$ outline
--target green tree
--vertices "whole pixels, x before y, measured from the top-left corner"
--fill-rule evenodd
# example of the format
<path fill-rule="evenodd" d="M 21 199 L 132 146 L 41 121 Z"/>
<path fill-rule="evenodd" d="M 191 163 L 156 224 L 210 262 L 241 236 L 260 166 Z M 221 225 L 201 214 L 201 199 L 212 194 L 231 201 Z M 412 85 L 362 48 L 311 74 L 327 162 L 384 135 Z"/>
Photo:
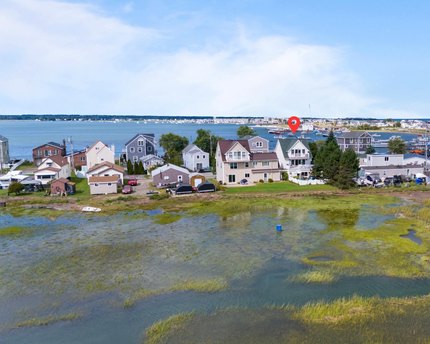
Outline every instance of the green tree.
<path fill-rule="evenodd" d="M 332 184 L 338 172 L 340 160 L 342 153 L 337 143 L 337 141 L 332 131 L 331 131 L 325 143 L 319 148 L 314 160 L 313 175 L 326 179 L 328 183 Z"/>
<path fill-rule="evenodd" d="M 246 136 L 255 136 L 257 135 L 255 130 L 254 129 L 250 127 L 245 125 L 241 125 L 237 130 L 237 134 L 239 138 L 242 138 Z"/>
<path fill-rule="evenodd" d="M 359 160 L 354 150 L 348 147 L 341 155 L 339 163 L 338 171 L 334 179 L 334 185 L 342 189 L 348 189 L 355 186 L 355 181 L 354 183 L 353 178 L 357 176 L 357 172 L 359 168 Z"/>
<path fill-rule="evenodd" d="M 174 164 L 178 165 L 182 165 L 183 161 L 182 160 L 182 150 L 187 146 L 189 142 L 187 138 L 182 136 L 177 135 L 172 133 L 163 134 L 160 139 L 159 144 L 163 149 L 165 153 L 164 158 L 165 162 Z"/>
<path fill-rule="evenodd" d="M 130 159 L 127 162 L 127 173 L 130 175 L 134 174 L 134 171 L 133 164 Z"/>
<path fill-rule="evenodd" d="M 365 153 L 366 154 L 374 154 L 376 152 L 375 148 L 371 145 L 369 145 L 366 150 Z"/>
<path fill-rule="evenodd" d="M 388 149 L 391 154 L 405 154 L 406 152 L 406 143 L 400 137 L 396 137 L 391 139 L 388 141 Z"/>
<path fill-rule="evenodd" d="M 133 165 L 134 174 L 140 174 L 139 167 L 139 165 L 137 161 L 135 161 Z"/>
<path fill-rule="evenodd" d="M 143 164 L 143 163 L 140 159 L 139 164 L 139 174 L 145 174 L 145 170 Z"/>
<path fill-rule="evenodd" d="M 24 185 L 18 182 L 12 182 L 9 186 L 8 191 L 8 195 L 12 194 L 10 193 L 15 193 L 15 195 L 19 195 L 25 188 Z"/>
<path fill-rule="evenodd" d="M 215 166 L 215 155 L 216 151 L 217 143 L 219 140 L 223 140 L 223 138 L 218 136 L 212 135 L 210 131 L 208 130 L 203 129 L 199 129 L 198 131 L 197 129 L 197 136 L 194 142 L 193 143 L 197 146 L 204 151 L 209 153 L 210 166 L 213 167 Z"/>

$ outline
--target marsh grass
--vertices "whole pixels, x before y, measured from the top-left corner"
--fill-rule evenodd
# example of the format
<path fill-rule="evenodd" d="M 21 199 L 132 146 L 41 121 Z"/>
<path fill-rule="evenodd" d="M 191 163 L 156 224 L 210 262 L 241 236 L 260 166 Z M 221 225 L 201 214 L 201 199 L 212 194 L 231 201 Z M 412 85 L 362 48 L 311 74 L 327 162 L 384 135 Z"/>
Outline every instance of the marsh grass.
<path fill-rule="evenodd" d="M 11 227 L 0 228 L 0 237 L 5 236 L 10 237 L 14 237 L 26 235 L 31 233 L 32 231 L 32 229 L 26 227 L 14 226 L 9 226 Z"/>
<path fill-rule="evenodd" d="M 329 271 L 323 270 L 320 271 L 316 270 L 311 270 L 291 276 L 288 279 L 289 282 L 297 283 L 312 284 L 330 284 L 335 282 L 338 280 L 338 276 Z"/>
<path fill-rule="evenodd" d="M 76 320 L 82 317 L 82 314 L 76 313 L 67 313 L 69 314 L 57 315 L 51 315 L 44 317 L 35 317 L 22 321 L 18 322 L 11 327 L 13 328 L 34 327 L 50 325 L 58 322 L 71 321 Z"/>
<path fill-rule="evenodd" d="M 154 222 L 161 225 L 170 224 L 175 222 L 181 219 L 182 217 L 182 215 L 181 214 L 169 213 L 164 213 L 160 214 L 154 215 Z"/>
<path fill-rule="evenodd" d="M 187 322 L 191 320 L 194 316 L 194 313 L 183 313 L 171 316 L 165 320 L 161 320 L 155 323 L 148 328 L 145 333 L 146 337 L 145 343 L 152 344 L 156 344 L 163 343 L 164 341 L 171 333 L 179 331 L 186 326 Z"/>
<path fill-rule="evenodd" d="M 177 283 L 170 288 L 170 291 L 192 291 L 204 293 L 213 293 L 218 292 L 224 290 L 228 288 L 228 282 L 224 279 L 210 279 L 208 280 L 189 280 Z"/>

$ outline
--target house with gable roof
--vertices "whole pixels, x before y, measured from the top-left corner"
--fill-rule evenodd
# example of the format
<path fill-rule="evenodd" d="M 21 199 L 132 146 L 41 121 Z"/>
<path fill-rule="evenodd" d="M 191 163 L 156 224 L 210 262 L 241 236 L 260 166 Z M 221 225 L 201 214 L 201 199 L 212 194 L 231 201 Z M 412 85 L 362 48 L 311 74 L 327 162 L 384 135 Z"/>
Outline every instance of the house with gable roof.
<path fill-rule="evenodd" d="M 356 131 L 352 131 L 350 132 L 346 132 L 337 137 L 337 142 L 341 150 L 344 151 L 349 148 L 351 148 L 358 154 L 365 153 L 368 147 L 372 145 L 373 141 L 373 137 L 368 132 Z"/>
<path fill-rule="evenodd" d="M 126 143 L 123 151 L 122 158 L 126 161 L 130 160 L 132 162 L 138 162 L 142 158 L 149 155 L 156 155 L 157 153 L 155 143 L 155 138 L 154 134 L 150 134 L 138 133 L 133 137 Z"/>
<path fill-rule="evenodd" d="M 281 170 L 279 167 L 277 155 L 273 152 L 270 152 L 260 145 L 252 145 L 252 143 L 258 141 L 254 138 L 234 140 L 222 140 L 218 141 L 216 153 L 216 176 L 218 181 L 224 184 L 236 184 L 245 179 L 249 183 L 257 182 L 261 180 L 266 181 L 272 180 L 277 181 L 281 181 Z M 260 138 L 260 142 L 263 144 L 265 139 Z M 264 149 L 263 153 L 259 150 Z"/>
<path fill-rule="evenodd" d="M 309 145 L 309 141 L 305 139 L 291 138 L 287 138 L 285 139 L 278 139 L 275 150 L 281 168 L 288 172 L 289 176 L 300 179 L 306 179 L 310 176 L 312 169 L 312 156 Z"/>
<path fill-rule="evenodd" d="M 71 168 L 69 163 L 66 157 L 56 156 L 51 156 L 44 159 L 38 167 L 38 170 L 34 174 L 35 180 L 40 180 L 44 186 L 53 180 L 61 178 L 71 178 Z"/>
<path fill-rule="evenodd" d="M 114 146 L 110 147 L 98 140 L 95 144 L 86 150 L 86 165 L 89 170 L 96 165 L 106 162 L 113 164 L 115 163 L 115 153 Z"/>
<path fill-rule="evenodd" d="M 40 146 L 33 148 L 32 153 L 33 161 L 36 166 L 39 166 L 45 158 L 56 156 L 64 157 L 66 154 L 66 148 L 65 141 L 63 141 L 63 145 L 55 142 L 49 142 Z"/>
<path fill-rule="evenodd" d="M 192 171 L 199 171 L 203 169 L 209 169 L 210 165 L 209 160 L 209 153 L 205 152 L 196 145 L 194 144 L 190 144 L 184 148 L 182 152 L 183 162 L 183 166 Z"/>
<path fill-rule="evenodd" d="M 119 183 L 123 184 L 124 168 L 122 167 L 117 165 L 106 161 L 104 162 L 96 165 L 89 169 L 86 173 L 89 182 L 91 177 L 110 177 L 114 176 L 117 177 Z"/>

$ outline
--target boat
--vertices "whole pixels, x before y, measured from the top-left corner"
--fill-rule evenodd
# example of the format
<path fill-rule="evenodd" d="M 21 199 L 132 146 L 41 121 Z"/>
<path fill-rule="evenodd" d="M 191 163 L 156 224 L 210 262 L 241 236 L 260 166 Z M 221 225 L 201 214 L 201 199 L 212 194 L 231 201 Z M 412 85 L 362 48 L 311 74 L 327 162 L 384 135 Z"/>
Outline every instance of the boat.
<path fill-rule="evenodd" d="M 84 212 L 99 212 L 102 210 L 99 208 L 87 206 L 85 207 L 83 207 L 82 210 Z"/>

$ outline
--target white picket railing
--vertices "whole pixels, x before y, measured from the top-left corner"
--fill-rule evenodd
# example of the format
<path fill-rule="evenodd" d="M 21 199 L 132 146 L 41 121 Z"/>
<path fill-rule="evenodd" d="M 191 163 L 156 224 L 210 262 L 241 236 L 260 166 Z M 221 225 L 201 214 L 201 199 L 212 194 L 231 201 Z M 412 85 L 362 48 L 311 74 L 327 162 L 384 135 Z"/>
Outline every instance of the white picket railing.
<path fill-rule="evenodd" d="M 317 179 L 311 180 L 303 180 L 291 177 L 290 176 L 289 181 L 290 181 L 297 184 L 302 186 L 309 185 L 321 185 L 326 183 L 322 180 Z"/>

